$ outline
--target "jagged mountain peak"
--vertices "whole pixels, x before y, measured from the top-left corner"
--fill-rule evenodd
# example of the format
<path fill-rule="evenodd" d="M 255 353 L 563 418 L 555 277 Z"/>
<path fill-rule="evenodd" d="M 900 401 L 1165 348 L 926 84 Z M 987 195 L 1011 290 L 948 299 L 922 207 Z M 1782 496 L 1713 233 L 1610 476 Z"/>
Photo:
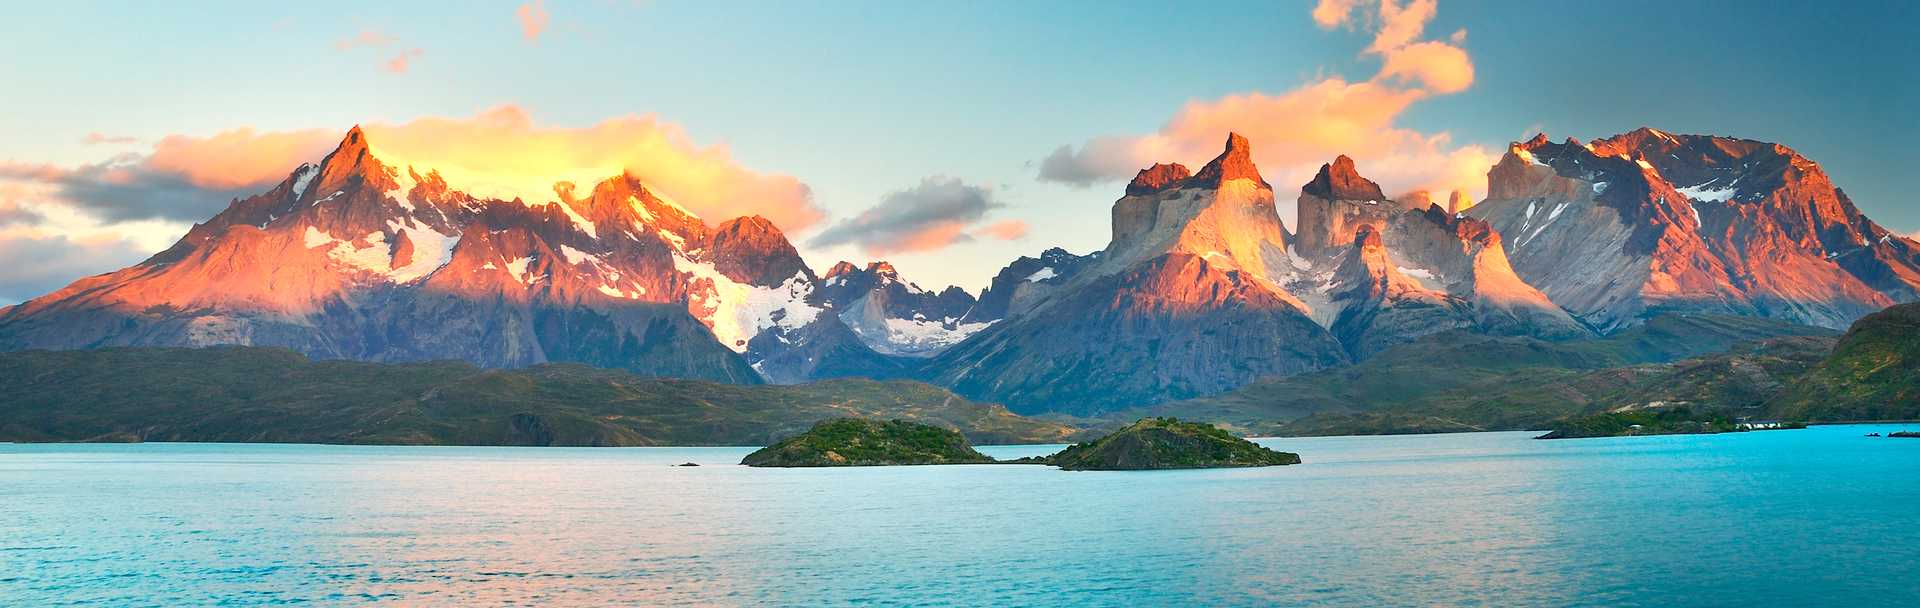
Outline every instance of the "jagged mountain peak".
<path fill-rule="evenodd" d="M 1394 214 L 1408 208 L 1400 204 L 1390 202 L 1376 183 L 1362 176 L 1351 157 L 1341 155 L 1322 166 L 1314 178 L 1302 186 L 1298 199 L 1296 248 L 1311 258 L 1327 257 L 1344 250 L 1363 226 L 1382 227 Z"/>
<path fill-rule="evenodd" d="M 722 223 L 711 232 L 708 249 L 717 271 L 744 283 L 765 287 L 778 286 L 796 277 L 801 277 L 810 282 L 816 277 L 785 236 L 771 221 L 757 215 L 737 218 Z"/>
<path fill-rule="evenodd" d="M 1191 177 L 1191 172 L 1185 166 L 1178 163 L 1157 163 L 1150 167 L 1141 170 L 1125 189 L 1127 195 L 1145 195 L 1180 186 L 1184 181 Z"/>
<path fill-rule="evenodd" d="M 1339 155 L 1331 162 L 1322 165 L 1315 177 L 1302 187 L 1303 193 L 1312 194 L 1328 200 L 1381 201 L 1387 200 L 1378 184 L 1360 175 L 1353 160 L 1345 155 Z"/>
<path fill-rule="evenodd" d="M 373 157 L 370 147 L 362 130 L 357 125 L 347 132 L 338 146 L 319 163 L 319 171 L 308 191 L 329 192 L 345 188 L 350 179 L 375 179 L 386 183 L 388 179 L 386 167 Z"/>
<path fill-rule="evenodd" d="M 823 276 L 823 278 L 832 278 L 859 271 L 859 267 L 848 261 L 842 260 L 832 266 Z"/>
<path fill-rule="evenodd" d="M 1264 189 L 1271 189 L 1270 185 L 1263 179 L 1251 158 L 1251 145 L 1244 136 L 1230 132 L 1224 145 L 1224 150 L 1197 173 L 1186 181 L 1187 187 L 1219 187 L 1231 181 L 1241 179 L 1250 179 Z"/>
<path fill-rule="evenodd" d="M 1462 213 L 1474 204 L 1462 190 L 1453 190 L 1450 194 L 1446 210 L 1448 213 L 1457 214 Z"/>

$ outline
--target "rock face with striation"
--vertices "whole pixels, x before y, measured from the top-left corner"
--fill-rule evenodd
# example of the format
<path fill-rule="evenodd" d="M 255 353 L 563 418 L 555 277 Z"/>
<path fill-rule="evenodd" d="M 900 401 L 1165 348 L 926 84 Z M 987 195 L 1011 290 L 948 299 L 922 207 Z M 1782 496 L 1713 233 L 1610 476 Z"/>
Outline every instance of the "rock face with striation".
<path fill-rule="evenodd" d="M 1401 206 L 1388 199 L 1377 184 L 1359 174 L 1352 159 L 1343 155 L 1322 167 L 1315 177 L 1301 188 L 1298 203 L 1297 249 L 1305 256 L 1330 257 L 1354 242 L 1354 237 L 1362 227 L 1371 226 L 1378 232 L 1388 219 L 1402 210 Z"/>
<path fill-rule="evenodd" d="M 1303 185 L 1299 197 L 1300 229 L 1291 256 L 1294 272 L 1284 283 L 1305 304 L 1313 318 L 1328 327 L 1354 359 L 1364 359 L 1388 347 L 1453 328 L 1485 333 L 1563 339 L 1582 337 L 1589 333 L 1543 294 L 1519 279 L 1509 264 L 1497 233 L 1485 222 L 1445 212 L 1430 203 L 1417 208 L 1403 201 L 1384 200 L 1377 185 L 1360 175 L 1352 160 L 1342 156 L 1323 166 L 1314 179 Z"/>
<path fill-rule="evenodd" d="M 1184 168 L 1162 164 L 1142 172 L 1112 209 L 1113 239 L 1104 250 L 1078 260 L 1070 274 L 1056 268 L 1046 292 L 1010 308 L 1007 318 L 927 362 L 923 376 L 969 397 L 1003 402 L 1017 412 L 1056 411 L 1089 414 L 1146 403 L 1221 392 L 1260 377 L 1290 374 L 1344 364 L 1348 357 L 1330 334 L 1308 317 L 1301 305 L 1272 278 L 1288 269 L 1287 236 L 1274 209 L 1274 195 L 1251 162 L 1248 141 L 1231 134 L 1221 155 L 1193 176 L 1181 178 Z"/>
<path fill-rule="evenodd" d="M 1455 329 L 1559 339 L 1590 335 L 1579 323 L 1518 277 L 1508 263 L 1498 234 L 1485 222 L 1387 199 L 1345 156 L 1333 160 L 1300 190 L 1301 232 L 1291 236 L 1276 215 L 1273 193 L 1249 158 L 1250 143 L 1232 134 L 1220 156 L 1190 177 L 1180 165 L 1160 164 L 1141 171 L 1112 209 L 1113 238 L 1104 250 L 1080 259 L 1058 252 L 1047 262 L 1021 260 L 1004 272 L 981 300 L 981 309 L 1000 313 L 1006 319 L 928 362 L 922 377 L 967 396 L 1004 402 L 1017 411 L 1091 414 L 1223 392 L 1258 379 L 1335 367 L 1429 334 Z M 1005 309 L 996 308 L 1006 285 L 1018 286 Z M 1028 287 L 1021 278 L 1046 277 Z"/>
<path fill-rule="evenodd" d="M 1920 298 L 1920 245 L 1892 233 L 1865 217 L 1812 160 L 1778 144 L 1711 136 L 1671 134 L 1646 128 L 1586 144 L 1571 139 L 1555 144 L 1542 135 L 1514 145 L 1489 173 L 1489 199 L 1468 211 L 1499 229 L 1518 274 L 1596 329 L 1613 331 L 1662 312 L 1704 312 L 1766 317 L 1835 328 L 1888 305 Z"/>

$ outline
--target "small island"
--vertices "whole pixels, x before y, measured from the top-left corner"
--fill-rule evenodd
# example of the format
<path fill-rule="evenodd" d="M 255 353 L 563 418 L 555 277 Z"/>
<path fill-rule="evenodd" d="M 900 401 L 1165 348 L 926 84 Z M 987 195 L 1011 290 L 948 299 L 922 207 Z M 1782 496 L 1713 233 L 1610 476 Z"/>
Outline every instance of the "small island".
<path fill-rule="evenodd" d="M 1301 460 L 1297 454 L 1272 450 L 1235 436 L 1218 427 L 1170 418 L 1144 418 L 1118 431 L 1090 442 L 1075 444 L 1056 454 L 1032 462 L 1054 465 L 1064 470 L 1134 470 L 1255 467 L 1299 464 Z"/>
<path fill-rule="evenodd" d="M 1660 407 L 1610 411 L 1596 414 L 1565 419 L 1556 424 L 1552 430 L 1535 439 L 1557 439 L 1692 434 L 1711 434 L 1757 430 L 1800 429 L 1805 427 L 1804 423 L 1785 422 L 1747 423 L 1736 421 L 1721 413 L 1710 411 L 1697 411 L 1687 407 Z"/>
<path fill-rule="evenodd" d="M 742 460 L 740 464 L 756 467 L 810 467 L 975 464 L 995 463 L 994 459 L 975 451 L 961 433 L 943 428 L 901 420 L 877 421 L 855 418 L 838 418 L 819 422 L 807 431 L 751 453 Z"/>
<path fill-rule="evenodd" d="M 1890 433 L 1885 437 L 1894 438 L 1920 438 L 1920 432 L 1904 431 Z"/>

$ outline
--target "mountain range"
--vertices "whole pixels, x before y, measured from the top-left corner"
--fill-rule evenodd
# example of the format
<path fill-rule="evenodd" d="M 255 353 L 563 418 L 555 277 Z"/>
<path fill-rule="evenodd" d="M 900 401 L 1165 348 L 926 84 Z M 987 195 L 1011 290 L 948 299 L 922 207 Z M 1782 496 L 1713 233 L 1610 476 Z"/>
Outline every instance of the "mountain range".
<path fill-rule="evenodd" d="M 1611 337 L 1666 315 L 1730 315 L 1836 329 L 1893 304 L 1920 299 L 1920 247 L 1866 218 L 1814 162 L 1779 144 L 1642 129 L 1587 144 L 1538 138 L 1513 144 L 1488 174 L 1488 199 L 1475 204 L 1456 197 L 1443 209 L 1422 192 L 1390 198 L 1347 157 L 1334 158 L 1294 194 L 1300 216 L 1291 230 L 1276 213 L 1277 193 L 1252 162 L 1252 142 L 1229 133 L 1219 155 L 1197 171 L 1169 162 L 1142 169 L 1111 208 L 1112 240 L 1101 250 L 1080 256 L 1057 248 L 1012 261 L 980 292 L 918 286 L 884 262 L 838 263 L 822 274 L 809 267 L 778 227 L 758 216 L 708 223 L 630 173 L 592 184 L 557 183 L 550 201 L 482 198 L 427 167 L 388 165 L 357 127 L 324 159 L 295 168 L 269 191 L 236 201 L 165 250 L 126 269 L 91 277 L 0 312 L 0 350 L 237 345 L 283 347 L 317 359 L 404 362 L 452 359 L 497 369 L 571 361 L 635 374 L 741 384 L 790 384 L 845 377 L 918 379 L 1019 412 L 1093 416 L 1220 395 L 1261 382 L 1359 365 L 1403 345 L 1473 336 L 1554 344 Z"/>

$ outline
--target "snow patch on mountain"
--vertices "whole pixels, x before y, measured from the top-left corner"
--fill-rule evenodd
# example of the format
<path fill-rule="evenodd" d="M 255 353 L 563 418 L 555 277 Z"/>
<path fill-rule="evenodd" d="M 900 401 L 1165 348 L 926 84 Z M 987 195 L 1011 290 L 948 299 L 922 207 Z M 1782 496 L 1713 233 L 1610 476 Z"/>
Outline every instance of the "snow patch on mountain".
<path fill-rule="evenodd" d="M 702 318 L 723 345 L 737 352 L 746 352 L 748 341 L 765 329 L 776 326 L 784 330 L 798 329 L 812 322 L 822 310 L 807 303 L 807 296 L 812 293 L 813 287 L 804 274 L 798 273 L 778 286 L 762 287 L 737 282 L 718 271 L 711 262 L 697 262 L 677 252 L 674 256 L 675 270 L 690 275 L 690 281 L 697 289 L 704 280 L 706 288 L 705 294 L 689 297 L 696 316 Z"/>
<path fill-rule="evenodd" d="M 572 204 L 564 202 L 557 202 L 552 204 L 559 206 L 562 211 L 569 217 L 574 225 L 591 238 L 598 238 L 596 225 L 590 220 L 579 213 L 574 209 Z"/>
<path fill-rule="evenodd" d="M 1736 193 L 1736 188 L 1730 187 L 1715 189 L 1708 189 L 1712 182 L 1708 183 L 1684 188 L 1676 188 L 1677 192 L 1695 201 L 1704 202 L 1725 202 L 1731 199 Z"/>
<path fill-rule="evenodd" d="M 459 237 L 444 235 L 431 229 L 400 225 L 397 221 L 389 220 L 388 227 L 399 233 L 404 233 L 413 245 L 412 259 L 406 265 L 386 270 L 383 274 L 397 283 L 406 283 L 426 276 L 451 262 L 453 249 L 458 242 Z M 391 257 L 387 258 L 390 264 Z"/>
<path fill-rule="evenodd" d="M 531 257 L 519 257 L 507 263 L 506 270 L 518 281 L 523 284 L 530 285 L 536 278 L 529 274 L 529 266 L 531 261 Z"/>
<path fill-rule="evenodd" d="M 943 350 L 990 326 L 997 321 L 966 323 L 953 323 L 951 319 L 942 320 L 889 318 L 884 320 L 885 336 L 864 336 L 867 343 L 877 351 L 895 355 L 921 354 Z"/>
<path fill-rule="evenodd" d="M 396 283 L 407 283 L 426 276 L 450 262 L 453 249 L 459 238 L 441 234 L 430 229 L 403 226 L 397 221 L 389 220 L 389 228 L 397 234 L 405 234 L 413 246 L 412 258 L 401 267 L 392 267 L 393 249 L 385 233 L 378 231 L 371 232 L 356 241 L 342 240 L 309 225 L 303 235 L 303 243 L 307 249 L 326 248 L 326 255 L 337 262 L 375 274 Z"/>
<path fill-rule="evenodd" d="M 295 199 L 304 197 L 314 177 L 320 173 L 320 167 L 310 163 L 304 163 L 295 171 L 295 178 L 292 187 L 292 192 Z"/>

